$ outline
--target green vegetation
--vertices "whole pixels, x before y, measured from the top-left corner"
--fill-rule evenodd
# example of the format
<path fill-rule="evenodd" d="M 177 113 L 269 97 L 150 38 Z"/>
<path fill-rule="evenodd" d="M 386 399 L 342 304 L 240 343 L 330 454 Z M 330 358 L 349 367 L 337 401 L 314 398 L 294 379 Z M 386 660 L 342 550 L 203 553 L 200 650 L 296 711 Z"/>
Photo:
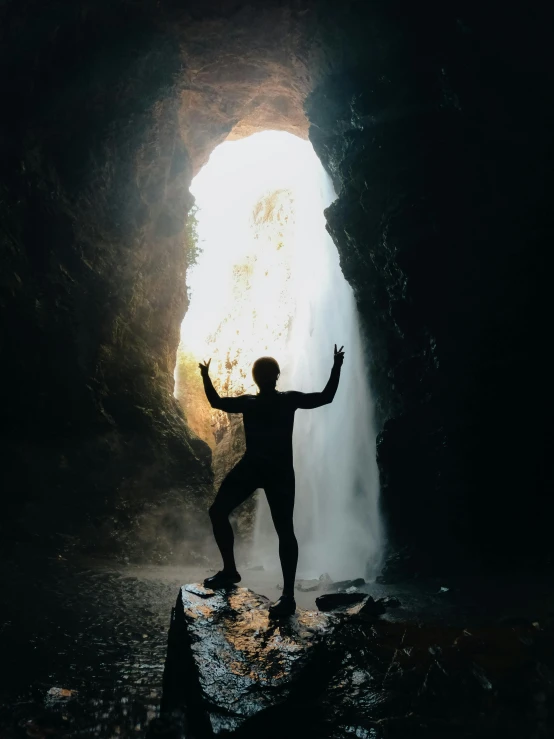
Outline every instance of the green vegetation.
<path fill-rule="evenodd" d="M 188 213 L 185 226 L 185 241 L 187 253 L 187 260 L 188 266 L 193 266 L 197 261 L 202 250 L 199 245 L 198 226 L 198 220 L 197 215 L 199 208 L 195 205 L 193 205 Z"/>

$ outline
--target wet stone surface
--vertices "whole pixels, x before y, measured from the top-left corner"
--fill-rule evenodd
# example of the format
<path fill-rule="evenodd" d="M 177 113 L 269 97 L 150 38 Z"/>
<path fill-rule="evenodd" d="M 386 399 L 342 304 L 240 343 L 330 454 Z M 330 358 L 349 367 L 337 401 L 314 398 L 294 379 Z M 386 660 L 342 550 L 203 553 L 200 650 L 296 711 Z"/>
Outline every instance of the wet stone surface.
<path fill-rule="evenodd" d="M 268 600 L 243 587 L 205 597 L 196 586 L 181 589 L 175 613 L 166 674 L 166 691 L 186 713 L 191 736 L 284 737 L 325 737 L 332 739 L 397 737 L 401 739 L 435 738 L 549 737 L 553 728 L 554 688 L 554 624 L 525 621 L 471 627 L 390 619 L 370 599 L 328 614 L 300 610 L 292 618 L 274 622 L 268 619 Z M 398 601 L 391 598 L 390 608 L 398 609 Z"/>
<path fill-rule="evenodd" d="M 191 657 L 198 682 L 198 693 L 192 690 L 193 701 L 185 699 L 192 723 L 201 724 L 206 717 L 215 736 L 236 730 L 258 714 L 295 698 L 295 692 L 309 676 L 322 657 L 321 644 L 322 637 L 328 635 L 331 626 L 329 617 L 314 611 L 298 611 L 291 619 L 271 620 L 267 612 L 270 600 L 245 588 L 234 588 L 226 592 L 205 591 L 197 585 L 186 585 L 181 590 L 176 609 L 175 621 L 177 628 L 184 629 L 180 646 L 184 650 L 181 658 L 189 662 Z"/>
<path fill-rule="evenodd" d="M 316 599 L 316 605 L 320 611 L 329 611 L 342 606 L 349 606 L 361 602 L 367 597 L 364 593 L 354 592 L 343 592 L 341 593 L 331 593 L 320 596 Z"/>

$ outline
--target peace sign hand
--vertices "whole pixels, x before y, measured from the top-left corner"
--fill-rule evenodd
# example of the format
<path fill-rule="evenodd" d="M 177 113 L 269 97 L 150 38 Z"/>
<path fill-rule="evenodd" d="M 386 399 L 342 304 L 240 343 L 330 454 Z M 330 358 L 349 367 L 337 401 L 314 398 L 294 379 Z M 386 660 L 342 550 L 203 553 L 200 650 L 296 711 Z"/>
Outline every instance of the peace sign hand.
<path fill-rule="evenodd" d="M 335 343 L 334 348 L 334 366 L 336 366 L 341 367 L 344 359 L 344 346 L 341 346 L 339 350 L 337 350 L 337 346 Z"/>
<path fill-rule="evenodd" d="M 208 376 L 209 372 L 210 362 L 211 364 L 211 357 L 207 362 L 201 363 L 198 364 L 202 376 Z"/>

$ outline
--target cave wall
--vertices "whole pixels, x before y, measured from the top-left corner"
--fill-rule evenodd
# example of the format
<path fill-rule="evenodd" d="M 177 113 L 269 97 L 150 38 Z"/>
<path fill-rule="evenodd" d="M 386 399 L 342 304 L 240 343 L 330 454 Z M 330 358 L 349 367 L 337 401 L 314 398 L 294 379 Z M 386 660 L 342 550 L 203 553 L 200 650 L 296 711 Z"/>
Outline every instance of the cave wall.
<path fill-rule="evenodd" d="M 170 551 L 182 539 L 187 500 L 201 498 L 211 492 L 210 452 L 186 428 L 180 408 L 172 396 L 174 363 L 181 319 L 186 309 L 185 272 L 188 258 L 181 231 L 192 200 L 188 188 L 193 171 L 179 129 L 179 104 L 173 84 L 181 63 L 178 43 L 125 3 L 26 3 L 5 12 L 4 61 L 15 71 L 9 82 L 10 101 L 3 120 L 2 157 L 4 162 L 2 251 L 3 421 L 5 524 L 4 539 L 55 540 L 56 546 L 79 539 L 84 546 L 145 554 Z"/>
<path fill-rule="evenodd" d="M 539 562 L 551 557 L 551 471 L 546 448 L 551 403 L 544 350 L 548 335 L 547 251 L 552 239 L 550 203 L 552 105 L 551 12 L 533 2 L 525 20 L 506 7 L 501 15 L 478 3 L 341 2 L 288 0 L 251 4 L 237 0 L 112 2 L 6 2 L 0 11 L 5 110 L 1 121 L 2 195 L 1 268 L 3 425 L 3 541 L 78 538 L 92 547 L 163 557 L 199 528 L 212 487 L 209 449 L 190 432 L 171 392 L 179 326 L 187 306 L 184 279 L 188 261 L 183 229 L 191 178 L 218 142 L 271 126 L 307 135 L 333 178 L 340 199 L 327 210 L 329 229 L 357 298 L 368 341 L 372 383 L 382 432 L 378 443 L 383 505 L 392 546 L 408 545 L 426 567 L 512 562 L 528 552 Z"/>
<path fill-rule="evenodd" d="M 96 551 L 115 551 L 137 557 L 158 558 L 181 554 L 183 538 L 204 537 L 208 524 L 206 509 L 213 492 L 210 449 L 187 428 L 181 407 L 173 397 L 173 378 L 180 325 L 187 306 L 185 280 L 188 258 L 184 224 L 193 199 L 187 187 L 218 142 L 273 125 L 307 136 L 303 102 L 310 85 L 293 6 L 273 1 L 256 12 L 245 2 L 98 2 L 48 1 L 5 2 L 1 11 L 1 59 L 11 74 L 5 80 L 5 111 L 1 123 L 2 190 L 1 209 L 3 447 L 1 539 L 8 545 L 17 541 L 48 542 L 62 549 L 74 544 Z"/>
<path fill-rule="evenodd" d="M 371 5 L 344 29 L 345 69 L 336 69 L 309 97 L 310 139 L 334 181 L 339 198 L 327 211 L 328 229 L 339 249 L 342 267 L 354 288 L 370 344 L 371 379 L 382 429 L 378 442 L 383 507 L 392 546 L 409 546 L 416 568 L 465 570 L 499 565 L 510 568 L 529 561 L 541 565 L 552 563 L 550 431 L 551 397 L 544 343 L 549 323 L 546 261 L 553 235 L 550 215 L 553 113 L 551 48 L 552 12 L 535 4 L 524 22 L 517 11 L 467 3 Z M 332 9 L 319 25 L 340 44 Z"/>

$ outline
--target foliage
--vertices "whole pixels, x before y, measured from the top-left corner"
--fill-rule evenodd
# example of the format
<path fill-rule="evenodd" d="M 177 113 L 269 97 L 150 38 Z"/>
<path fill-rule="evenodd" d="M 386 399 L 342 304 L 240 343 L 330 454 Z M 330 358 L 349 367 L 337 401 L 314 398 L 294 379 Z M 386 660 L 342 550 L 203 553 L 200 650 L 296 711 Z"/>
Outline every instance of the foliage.
<path fill-rule="evenodd" d="M 187 216 L 185 228 L 185 241 L 187 252 L 187 261 L 189 267 L 195 265 L 202 250 L 199 245 L 198 224 L 197 214 L 199 209 L 197 205 L 193 205 L 190 210 Z"/>

